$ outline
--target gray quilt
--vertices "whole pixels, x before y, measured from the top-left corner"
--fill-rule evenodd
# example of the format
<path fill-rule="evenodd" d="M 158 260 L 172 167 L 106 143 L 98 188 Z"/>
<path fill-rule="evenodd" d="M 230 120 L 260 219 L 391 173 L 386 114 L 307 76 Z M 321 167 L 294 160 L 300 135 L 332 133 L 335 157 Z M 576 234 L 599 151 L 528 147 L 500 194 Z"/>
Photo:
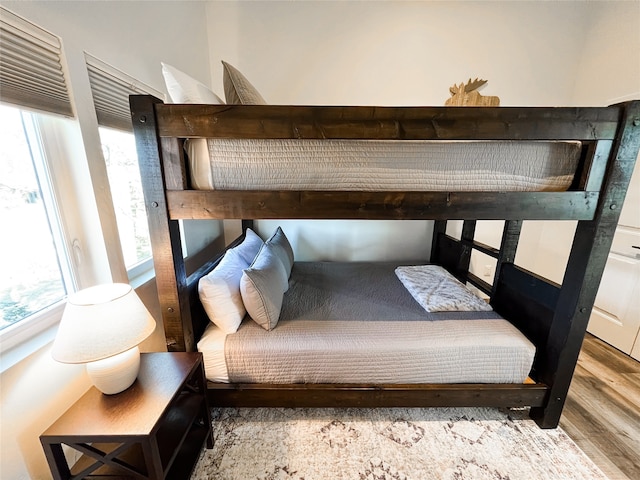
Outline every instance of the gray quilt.
<path fill-rule="evenodd" d="M 247 317 L 237 332 L 226 337 L 225 354 L 230 382 L 237 383 L 518 383 L 524 381 L 532 364 L 535 348 L 516 328 L 492 311 L 427 313 L 413 298 L 393 272 L 397 264 L 384 263 L 296 262 L 294 266 L 280 319 L 275 329 L 267 332 Z"/>

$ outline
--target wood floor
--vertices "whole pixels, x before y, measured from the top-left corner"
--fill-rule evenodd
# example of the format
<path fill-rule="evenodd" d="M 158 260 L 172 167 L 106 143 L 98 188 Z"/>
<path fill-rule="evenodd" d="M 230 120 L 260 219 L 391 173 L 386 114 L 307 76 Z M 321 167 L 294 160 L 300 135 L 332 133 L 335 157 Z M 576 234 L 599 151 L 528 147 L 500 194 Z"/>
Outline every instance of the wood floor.
<path fill-rule="evenodd" d="M 589 334 L 584 342 L 560 423 L 561 427 L 600 468 L 612 480 L 640 480 L 640 363 Z"/>

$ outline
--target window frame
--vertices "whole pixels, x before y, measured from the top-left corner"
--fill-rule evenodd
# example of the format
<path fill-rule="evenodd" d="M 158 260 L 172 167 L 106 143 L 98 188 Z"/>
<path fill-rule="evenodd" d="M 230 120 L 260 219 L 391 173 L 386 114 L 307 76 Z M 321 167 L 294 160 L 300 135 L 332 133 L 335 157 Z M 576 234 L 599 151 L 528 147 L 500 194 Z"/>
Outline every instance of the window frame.
<path fill-rule="evenodd" d="M 61 300 L 31 315 L 0 331 L 1 371 L 5 371 L 33 351 L 47 344 L 53 338 L 63 311 L 67 295 L 78 288 L 78 275 L 85 274 L 85 267 L 79 259 L 72 254 L 73 250 L 79 248 L 84 242 L 79 232 L 70 232 L 66 218 L 81 215 L 78 209 L 79 202 L 68 200 L 76 196 L 65 198 L 60 194 L 69 188 L 64 172 L 68 170 L 69 157 L 62 144 L 51 140 L 57 138 L 61 129 L 67 130 L 76 120 L 10 105 L 13 108 L 17 108 L 29 116 L 26 135 L 32 151 L 37 148 L 41 157 L 42 167 L 35 167 L 41 184 L 46 184 L 47 198 L 42 201 L 49 203 L 47 215 L 56 215 L 57 225 L 54 242 L 59 255 L 64 258 L 65 267 L 60 270 L 68 293 Z"/>

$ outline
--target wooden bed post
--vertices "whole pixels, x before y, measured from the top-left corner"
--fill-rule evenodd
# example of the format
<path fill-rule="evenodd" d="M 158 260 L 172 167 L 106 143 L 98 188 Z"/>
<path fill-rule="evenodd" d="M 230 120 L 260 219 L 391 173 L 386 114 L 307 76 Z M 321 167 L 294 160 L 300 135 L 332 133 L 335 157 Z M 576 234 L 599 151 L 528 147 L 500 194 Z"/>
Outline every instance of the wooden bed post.
<path fill-rule="evenodd" d="M 640 101 L 623 104 L 621 125 L 611 153 L 613 161 L 609 162 L 594 220 L 579 220 L 571 251 L 547 340 L 547 346 L 542 363 L 541 376 L 538 380 L 551 386 L 546 406 L 531 408 L 531 417 L 543 428 L 555 428 L 559 422 L 600 282 L 611 246 L 622 206 L 640 147 Z"/>
<path fill-rule="evenodd" d="M 437 261 L 439 253 L 439 243 L 441 239 L 441 236 L 446 234 L 447 220 L 435 220 L 434 223 L 430 256 L 429 262 L 433 263 Z"/>
<path fill-rule="evenodd" d="M 497 260 L 496 268 L 490 296 L 493 297 L 496 291 L 499 280 L 502 270 L 502 265 L 506 263 L 514 263 L 518 244 L 523 222 L 519 220 L 507 220 L 504 225 L 502 238 L 499 253 L 496 260 Z"/>
<path fill-rule="evenodd" d="M 174 155 L 180 156 L 181 152 L 176 139 L 165 139 L 159 141 L 154 105 L 163 101 L 147 95 L 131 95 L 130 99 L 133 127 L 136 139 L 136 143 L 149 227 L 158 294 L 163 318 L 167 347 L 169 351 L 195 351 L 195 345 L 188 292 L 186 286 L 187 278 L 182 252 L 179 225 L 177 220 L 170 220 L 167 207 L 163 170 L 167 170 L 164 161 L 176 160 L 163 158 L 163 146 L 167 148 L 167 140 L 175 143 L 170 150 Z"/>
<path fill-rule="evenodd" d="M 462 246 L 462 254 L 458 266 L 458 270 L 455 274 L 461 282 L 466 283 L 469 278 L 469 269 L 470 265 L 476 227 L 476 220 L 464 220 L 460 239 Z"/>

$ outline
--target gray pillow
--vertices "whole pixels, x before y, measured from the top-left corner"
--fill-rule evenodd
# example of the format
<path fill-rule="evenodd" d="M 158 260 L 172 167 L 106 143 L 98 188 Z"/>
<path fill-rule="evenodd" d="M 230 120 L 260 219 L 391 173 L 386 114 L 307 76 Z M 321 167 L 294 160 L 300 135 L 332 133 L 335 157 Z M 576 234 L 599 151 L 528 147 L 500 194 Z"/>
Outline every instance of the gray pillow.
<path fill-rule="evenodd" d="M 291 245 L 282 229 L 278 226 L 272 237 L 268 239 L 266 243 L 272 246 L 276 254 L 280 259 L 284 267 L 289 279 L 294 261 L 294 254 Z"/>
<path fill-rule="evenodd" d="M 268 104 L 257 90 L 247 79 L 241 72 L 231 65 L 222 60 L 223 68 L 223 83 L 226 101 L 227 104 L 263 105 Z"/>
<path fill-rule="evenodd" d="M 252 265 L 244 271 L 240 283 L 240 289 L 243 302 L 250 317 L 263 328 L 269 331 L 276 327 L 281 312 L 283 297 L 288 287 L 288 277 L 282 262 L 274 251 L 274 247 L 265 243 L 256 257 Z"/>

